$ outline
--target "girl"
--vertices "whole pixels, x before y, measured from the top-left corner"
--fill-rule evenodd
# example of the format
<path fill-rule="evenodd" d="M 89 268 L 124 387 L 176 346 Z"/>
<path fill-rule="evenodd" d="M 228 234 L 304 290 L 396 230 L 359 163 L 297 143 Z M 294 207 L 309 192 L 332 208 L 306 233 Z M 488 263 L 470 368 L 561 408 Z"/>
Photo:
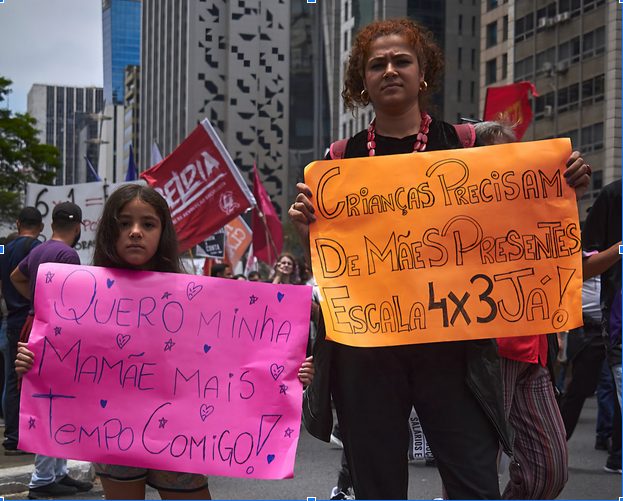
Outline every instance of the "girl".
<path fill-rule="evenodd" d="M 97 231 L 93 265 L 98 266 L 178 273 L 182 271 L 178 257 L 177 239 L 166 200 L 152 188 L 133 184 L 121 186 L 107 199 Z M 95 468 L 101 479 L 106 499 L 144 499 L 146 483 L 157 489 L 162 499 L 211 499 L 206 475 L 157 470 L 96 463 Z M 20 342 L 16 363 L 16 371 L 20 376 L 32 368 L 35 355 Z M 312 360 L 309 356 L 299 370 L 299 379 L 305 385 L 310 384 L 314 373 Z"/>

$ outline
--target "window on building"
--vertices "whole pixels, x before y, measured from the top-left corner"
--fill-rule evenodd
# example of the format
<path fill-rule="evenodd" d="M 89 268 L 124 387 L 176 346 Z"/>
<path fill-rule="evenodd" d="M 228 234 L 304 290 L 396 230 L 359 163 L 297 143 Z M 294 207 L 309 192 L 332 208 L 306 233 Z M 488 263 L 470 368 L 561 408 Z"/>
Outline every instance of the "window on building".
<path fill-rule="evenodd" d="M 488 0 L 487 3 L 487 9 L 488 11 L 493 9 L 497 7 L 498 5 L 498 0 Z"/>
<path fill-rule="evenodd" d="M 462 47 L 458 47 L 457 52 L 457 61 L 458 69 L 462 69 Z"/>
<path fill-rule="evenodd" d="M 505 41 L 508 39 L 508 32 L 509 34 L 508 27 L 508 15 L 505 15 L 503 18 L 503 35 L 502 40 Z"/>
<path fill-rule="evenodd" d="M 502 68 L 502 78 L 504 81 L 507 77 L 508 56 L 505 52 L 502 56 L 502 60 L 501 64 Z"/>
<path fill-rule="evenodd" d="M 476 17 L 474 16 L 472 16 L 471 21 L 471 35 L 474 36 L 476 35 Z"/>
<path fill-rule="evenodd" d="M 495 58 L 486 62 L 486 79 L 485 83 L 488 85 L 497 81 L 497 66 Z"/>
<path fill-rule="evenodd" d="M 470 103 L 475 103 L 475 83 L 476 82 L 472 81 L 470 83 Z"/>
<path fill-rule="evenodd" d="M 457 100 L 459 103 L 462 99 L 462 82 L 463 81 L 459 80 L 457 82 Z"/>
<path fill-rule="evenodd" d="M 593 190 L 598 191 L 602 189 L 603 187 L 603 171 L 601 170 L 596 170 L 592 172 L 591 180 L 592 182 L 592 188 Z"/>
<path fill-rule="evenodd" d="M 528 38 L 534 35 L 534 27 L 535 25 L 534 12 L 533 12 L 521 18 L 520 18 L 515 21 L 515 41 L 519 42 Z"/>
<path fill-rule="evenodd" d="M 488 48 L 493 46 L 497 44 L 497 21 L 495 21 L 486 25 L 486 47 Z"/>
<path fill-rule="evenodd" d="M 458 34 L 461 35 L 462 35 L 463 25 L 463 17 L 464 16 L 460 15 L 458 17 Z"/>
<path fill-rule="evenodd" d="M 476 51 L 475 49 L 471 49 L 471 70 L 475 70 L 476 66 Z"/>
<path fill-rule="evenodd" d="M 345 22 L 348 21 L 349 17 L 349 4 L 348 0 L 344 2 L 344 20 Z"/>

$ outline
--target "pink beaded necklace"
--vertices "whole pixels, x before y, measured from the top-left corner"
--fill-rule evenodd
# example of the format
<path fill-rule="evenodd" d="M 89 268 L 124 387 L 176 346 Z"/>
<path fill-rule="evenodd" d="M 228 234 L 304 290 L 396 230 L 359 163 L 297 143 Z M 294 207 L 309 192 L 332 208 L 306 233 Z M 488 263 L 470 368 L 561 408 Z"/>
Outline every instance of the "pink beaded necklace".
<path fill-rule="evenodd" d="M 422 111 L 421 116 L 421 121 L 420 128 L 417 134 L 413 147 L 413 152 L 425 151 L 428 138 L 429 127 L 432 120 L 429 114 Z M 376 117 L 370 123 L 367 130 L 368 134 L 367 135 L 368 142 L 367 143 L 367 148 L 370 156 L 375 156 L 375 150 L 376 146 L 375 137 L 375 128 Z"/>

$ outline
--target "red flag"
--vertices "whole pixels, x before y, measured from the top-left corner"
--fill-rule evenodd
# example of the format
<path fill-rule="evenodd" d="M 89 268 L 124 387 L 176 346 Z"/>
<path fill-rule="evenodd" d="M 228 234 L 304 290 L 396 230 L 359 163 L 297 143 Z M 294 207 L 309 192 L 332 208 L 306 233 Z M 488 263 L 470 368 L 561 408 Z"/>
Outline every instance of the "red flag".
<path fill-rule="evenodd" d="M 253 197 L 232 159 L 208 121 L 204 119 L 187 138 L 169 156 L 140 175 L 167 200 L 179 242 L 180 252 L 190 249 L 250 207 L 256 205 Z"/>
<path fill-rule="evenodd" d="M 532 120 L 532 109 L 529 99 L 529 95 L 538 96 L 534 85 L 530 82 L 525 81 L 509 85 L 497 87 L 488 87 L 485 102 L 484 121 L 492 120 L 496 121 L 503 120 L 508 122 L 513 125 L 518 140 L 520 141 Z"/>
<path fill-rule="evenodd" d="M 252 221 L 253 241 L 253 251 L 256 258 L 272 265 L 281 251 L 283 243 L 282 228 L 281 222 L 267 192 L 264 188 L 260 180 L 256 165 L 254 165 L 254 176 L 253 193 L 257 202 L 257 206 L 253 213 Z"/>

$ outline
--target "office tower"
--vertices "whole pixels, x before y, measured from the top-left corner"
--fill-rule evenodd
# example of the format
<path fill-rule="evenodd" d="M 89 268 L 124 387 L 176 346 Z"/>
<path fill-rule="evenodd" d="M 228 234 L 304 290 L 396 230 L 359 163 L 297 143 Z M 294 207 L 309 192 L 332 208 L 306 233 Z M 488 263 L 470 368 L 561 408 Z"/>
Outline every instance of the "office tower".
<path fill-rule="evenodd" d="M 289 124 L 290 18 L 290 3 L 283 0 L 268 2 L 252 0 L 230 2 L 219 0 L 201 2 L 194 0 L 145 0 L 143 4 L 142 27 L 142 49 L 140 83 L 140 158 L 147 159 L 153 140 L 158 143 L 164 155 L 169 154 L 196 126 L 204 117 L 209 119 L 236 163 L 251 181 L 249 175 L 256 162 L 266 188 L 281 213 L 289 206 L 286 189 L 287 177 Z"/>
<path fill-rule="evenodd" d="M 140 64 L 141 22 L 141 0 L 103 0 L 102 4 L 104 80 L 104 97 L 106 104 L 124 104 L 124 97 L 125 68 L 129 65 L 136 65 Z"/>
<path fill-rule="evenodd" d="M 27 110 L 37 121 L 37 127 L 40 132 L 39 137 L 41 142 L 55 146 L 59 149 L 61 161 L 61 167 L 57 172 L 56 185 L 72 184 L 86 181 L 87 170 L 84 155 L 88 155 L 92 163 L 97 167 L 97 127 L 92 126 L 103 106 L 103 89 L 94 87 L 74 87 L 38 84 L 34 84 L 29 91 Z M 85 146 L 79 142 L 80 131 L 85 127 L 89 128 L 82 136 L 89 146 Z"/>
<path fill-rule="evenodd" d="M 481 80 L 482 87 L 503 85 L 524 80 L 533 82 L 540 96 L 533 100 L 534 119 L 523 140 L 534 140 L 558 137 L 570 137 L 573 148 L 580 151 L 593 168 L 591 191 L 580 201 L 580 219 L 585 218 L 587 208 L 591 206 L 601 187 L 621 177 L 621 10 L 618 3 L 601 0 L 569 0 L 547 1 L 523 0 L 488 0 L 482 3 Z M 481 96 L 481 111 L 484 107 L 485 92 Z"/>

